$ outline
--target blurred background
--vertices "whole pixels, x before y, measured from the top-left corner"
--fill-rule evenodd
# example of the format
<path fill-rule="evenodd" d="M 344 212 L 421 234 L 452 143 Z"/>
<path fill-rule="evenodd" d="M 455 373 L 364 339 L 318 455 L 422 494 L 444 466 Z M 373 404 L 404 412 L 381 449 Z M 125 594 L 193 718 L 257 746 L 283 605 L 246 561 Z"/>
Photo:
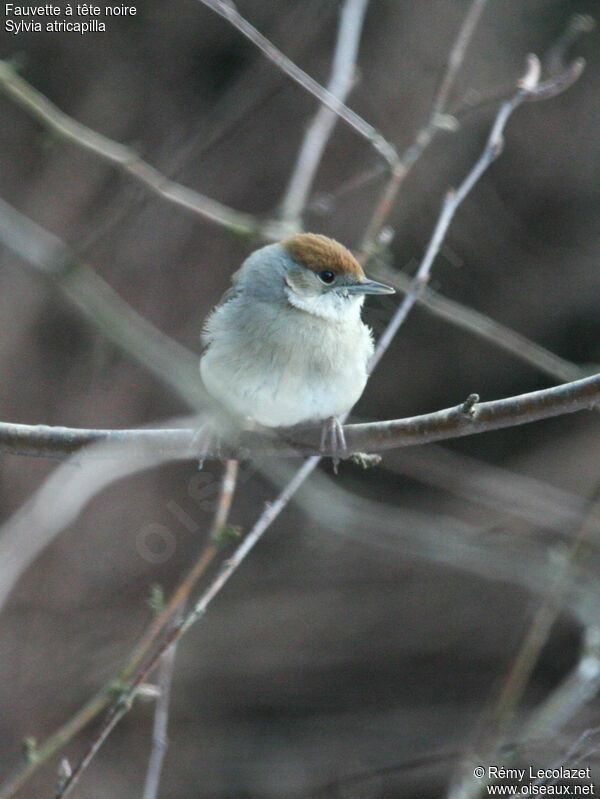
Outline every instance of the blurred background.
<path fill-rule="evenodd" d="M 461 753 L 479 734 L 482 715 L 513 659 L 547 582 L 551 555 L 575 534 L 600 478 L 598 421 L 584 413 L 432 446 L 389 452 L 374 470 L 343 464 L 336 478 L 325 462 L 179 648 L 161 797 L 420 797 L 442 797 Z M 1 56 L 17 59 L 22 76 L 66 113 L 94 130 L 130 146 L 165 175 L 237 209 L 265 218 L 276 215 L 304 133 L 318 104 L 221 18 L 195 0 L 141 1 L 133 18 L 110 18 L 106 33 L 0 34 Z M 23 737 L 45 738 L 118 670 L 151 616 L 146 600 L 154 583 L 171 590 L 198 552 L 211 519 L 210 494 L 192 461 L 150 470 L 104 490 L 24 574 L 0 618 L 0 768 L 4 777 L 20 758 Z M 585 369 L 600 362 L 598 31 L 579 40 L 573 50 L 588 66 L 576 85 L 553 100 L 522 106 L 508 124 L 505 151 L 461 207 L 433 269 L 432 288 L 503 323 Z M 259 241 L 236 236 L 156 197 L 91 154 L 59 140 L 2 93 L 0 100 L 0 196 L 73 247 L 137 311 L 178 342 L 199 354 L 201 323 L 227 286 L 232 273 Z M 20 423 L 109 428 L 138 426 L 187 412 L 180 399 L 110 343 L 47 281 L 5 248 L 0 249 L 0 420 Z M 593 14 L 598 4 L 571 0 L 489 1 L 453 90 L 450 108 L 475 107 L 460 117 L 460 131 L 440 135 L 408 176 L 388 221 L 394 235 L 384 260 L 392 270 L 415 271 L 448 188 L 458 184 L 479 154 L 497 105 L 480 100 L 510 91 L 530 51 L 543 56 L 576 12 Z M 400 418 L 457 404 L 473 391 L 489 401 L 562 382 L 417 306 L 354 409 L 357 420 Z M 402 152 L 426 122 L 446 59 L 469 2 L 371 0 L 359 49 L 357 82 L 347 102 Z M 372 148 L 341 122 L 327 147 L 304 224 L 357 249 L 386 179 Z M 341 6 L 334 0 L 239 0 L 238 9 L 282 51 L 323 84 L 328 78 Z M 74 795 L 118 799 L 140 795 L 150 746 L 153 704 L 137 702 L 98 755 Z M 522 713 L 544 699 L 578 662 L 583 625 L 594 625 L 593 609 L 584 592 L 566 602 L 526 691 Z M 5 455 L 0 458 L 0 514 L 7 519 L 56 466 L 48 460 Z M 598 705 L 593 701 L 522 757 L 525 765 L 559 763 L 574 742 L 600 724 Z M 246 531 L 277 489 L 264 476 L 245 468 L 230 520 Z M 18 796 L 50 795 L 57 764 L 53 759 Z M 397 297 L 369 304 L 365 317 L 379 333 L 397 305 Z M 76 761 L 94 730 L 94 724 L 65 750 Z M 586 577 L 592 593 L 596 553 L 591 550 Z M 209 462 L 207 483 L 220 474 L 219 463 Z M 596 767 L 597 752 L 582 764 Z"/>

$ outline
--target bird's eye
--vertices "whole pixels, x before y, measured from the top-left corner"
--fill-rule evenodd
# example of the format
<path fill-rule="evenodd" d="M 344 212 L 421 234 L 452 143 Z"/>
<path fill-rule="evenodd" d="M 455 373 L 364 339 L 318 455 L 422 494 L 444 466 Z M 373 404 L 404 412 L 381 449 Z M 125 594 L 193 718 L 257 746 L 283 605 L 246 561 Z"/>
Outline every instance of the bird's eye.
<path fill-rule="evenodd" d="M 321 281 L 326 284 L 332 284 L 335 279 L 335 275 L 332 271 L 328 270 L 324 270 L 320 272 L 319 271 L 318 275 Z"/>

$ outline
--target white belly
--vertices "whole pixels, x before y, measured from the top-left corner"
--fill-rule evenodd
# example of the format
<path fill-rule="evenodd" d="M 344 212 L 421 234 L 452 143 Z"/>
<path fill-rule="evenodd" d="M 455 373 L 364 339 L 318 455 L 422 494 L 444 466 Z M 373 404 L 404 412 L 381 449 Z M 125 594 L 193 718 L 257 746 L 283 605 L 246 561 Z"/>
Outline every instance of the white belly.
<path fill-rule="evenodd" d="M 366 365 L 373 348 L 370 331 L 359 319 L 352 325 L 343 326 L 309 320 L 302 326 L 294 325 L 295 334 L 292 338 L 287 331 L 273 339 L 266 334 L 261 338 L 221 335 L 214 338 L 201 360 L 200 372 L 207 391 L 237 416 L 251 419 L 266 427 L 281 427 L 338 416 L 350 410 L 362 393 L 367 380 Z"/>

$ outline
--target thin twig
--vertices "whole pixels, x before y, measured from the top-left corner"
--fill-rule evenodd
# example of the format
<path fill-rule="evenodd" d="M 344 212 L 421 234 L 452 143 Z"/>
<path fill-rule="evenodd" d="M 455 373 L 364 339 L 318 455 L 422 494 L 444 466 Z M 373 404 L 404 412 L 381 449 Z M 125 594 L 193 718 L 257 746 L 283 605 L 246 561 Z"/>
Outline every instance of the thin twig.
<path fill-rule="evenodd" d="M 370 371 L 375 367 L 388 347 L 407 314 L 411 310 L 429 279 L 432 264 L 439 251 L 449 226 L 458 208 L 488 167 L 501 153 L 503 142 L 503 131 L 512 113 L 537 88 L 539 76 L 539 62 L 535 56 L 529 56 L 527 72 L 513 97 L 503 103 L 496 116 L 486 144 L 481 155 L 456 191 L 450 190 L 445 197 L 441 212 L 424 256 L 404 298 L 387 329 L 379 340 L 369 367 Z"/>
<path fill-rule="evenodd" d="M 61 799 L 69 795 L 83 773 L 119 721 L 127 713 L 140 686 L 166 651 L 180 639 L 194 622 L 203 615 L 210 602 L 237 569 L 271 523 L 285 506 L 293 494 L 315 467 L 319 460 L 317 456 L 306 461 L 273 504 L 269 505 L 230 559 L 225 561 L 219 573 L 197 602 L 184 620 L 175 625 L 146 665 L 137 673 L 128 687 L 109 711 L 108 716 L 81 759 L 74 768 L 71 775 L 63 784 L 61 792 L 57 793 L 56 799 Z"/>
<path fill-rule="evenodd" d="M 321 105 L 306 132 L 282 202 L 282 220 L 294 227 L 298 226 L 310 192 L 323 152 L 335 126 L 337 115 L 331 108 Z M 333 60 L 332 71 L 327 89 L 332 95 L 344 103 L 353 85 L 359 42 L 366 10 L 369 0 L 346 0 L 341 12 L 337 42 Z"/>
<path fill-rule="evenodd" d="M 159 694 L 156 702 L 151 751 L 146 777 L 143 799 L 157 799 L 163 764 L 168 745 L 167 740 L 170 697 L 177 647 L 176 641 L 165 652 L 160 660 L 158 686 Z M 216 554 L 218 542 L 223 539 L 223 534 L 231 508 L 238 474 L 238 461 L 228 460 L 225 465 L 218 502 L 209 535 L 207 548 Z M 188 574 L 174 594 L 178 596 L 176 608 L 171 617 L 171 624 L 176 627 L 182 617 L 187 596 L 200 575 L 204 572 L 212 559 L 207 558 L 205 549 L 196 563 L 202 563 L 202 570 L 195 569 L 193 581 Z M 152 646 L 149 640 L 148 649 Z M 160 627 L 155 637 L 159 634 Z"/>
<path fill-rule="evenodd" d="M 450 52 L 446 68 L 435 96 L 428 121 L 418 132 L 414 141 L 399 158 L 376 206 L 362 241 L 361 248 L 361 261 L 364 262 L 373 252 L 380 232 L 391 211 L 401 185 L 412 168 L 435 137 L 440 131 L 456 129 L 456 122 L 446 115 L 446 107 L 451 90 L 466 53 L 487 0 L 472 0 Z"/>
<path fill-rule="evenodd" d="M 456 116 L 447 112 L 446 106 L 449 93 L 485 3 L 474 0 L 460 30 L 448 64 L 447 70 L 435 99 L 431 116 L 425 125 L 418 133 L 415 140 L 399 158 L 376 206 L 361 245 L 360 262 L 364 263 L 377 249 L 377 239 L 390 213 L 399 190 L 404 180 L 414 165 L 441 130 L 455 131 L 459 128 Z M 523 99 L 530 101 L 538 101 L 548 99 L 564 91 L 577 80 L 585 65 L 584 59 L 577 59 L 570 64 L 565 64 L 562 59 L 566 49 L 577 37 L 593 28 L 592 18 L 575 16 L 575 21 L 571 19 L 567 30 L 573 32 L 568 41 L 559 47 L 560 59 L 554 58 L 553 69 L 546 80 L 539 82 L 539 77 L 534 91 L 527 92 Z"/>
<path fill-rule="evenodd" d="M 375 149 L 392 167 L 399 160 L 395 149 L 378 131 L 295 64 L 239 13 L 233 4 L 227 0 L 198 0 L 225 19 L 256 46 L 271 61 L 281 70 L 308 92 L 314 96 L 325 106 L 329 108 L 372 145 Z"/>
<path fill-rule="evenodd" d="M 177 645 L 175 642 L 163 655 L 158 666 L 159 673 L 157 683 L 158 694 L 155 706 L 152 740 L 152 747 L 147 770 L 143 793 L 143 799 L 157 799 L 164 760 L 168 746 L 168 726 L 172 683 L 174 674 Z"/>
<path fill-rule="evenodd" d="M 455 81 L 457 74 L 463 63 L 466 52 L 486 4 L 488 0 L 473 0 L 464 19 L 448 58 L 447 67 L 439 86 L 433 105 L 433 116 L 445 113 L 450 93 Z"/>
<path fill-rule="evenodd" d="M 119 168 L 137 180 L 157 195 L 237 234 L 247 235 L 256 233 L 260 226 L 252 215 L 239 212 L 178 183 L 171 180 L 142 159 L 134 150 L 110 139 L 90 129 L 65 114 L 20 76 L 7 61 L 0 61 L 0 88 L 29 113 L 42 122 L 62 139 L 73 142 Z"/>

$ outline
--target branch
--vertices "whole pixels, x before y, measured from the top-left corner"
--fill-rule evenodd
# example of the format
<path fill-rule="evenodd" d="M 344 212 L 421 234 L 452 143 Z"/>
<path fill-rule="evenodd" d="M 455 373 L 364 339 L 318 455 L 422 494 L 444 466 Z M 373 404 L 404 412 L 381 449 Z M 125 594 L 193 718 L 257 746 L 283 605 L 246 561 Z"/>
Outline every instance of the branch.
<path fill-rule="evenodd" d="M 540 67 L 536 56 L 529 55 L 527 65 L 527 71 L 519 83 L 515 94 L 501 105 L 492 126 L 487 142 L 481 155 L 456 191 L 450 190 L 445 197 L 441 212 L 425 253 L 417 271 L 401 304 L 384 333 L 379 340 L 369 366 L 370 373 L 377 364 L 429 280 L 432 264 L 440 249 L 448 229 L 458 208 L 488 167 L 501 154 L 503 143 L 503 131 L 511 115 L 521 103 L 537 92 Z"/>
<path fill-rule="evenodd" d="M 366 139 L 383 158 L 393 167 L 398 159 L 395 149 L 378 131 L 300 68 L 286 56 L 240 14 L 232 3 L 227 0 L 198 0 L 225 19 L 257 47 L 275 65 L 308 92 L 314 96 L 325 106 L 330 109 L 361 136 Z"/>
<path fill-rule="evenodd" d="M 431 122 L 434 121 L 436 116 L 445 113 L 450 93 L 455 81 L 457 74 L 463 63 L 466 52 L 486 4 L 488 0 L 473 0 L 464 19 L 448 58 L 447 67 L 433 103 Z"/>
<path fill-rule="evenodd" d="M 374 249 L 379 234 L 392 208 L 401 185 L 412 168 L 435 137 L 442 130 L 456 130 L 457 124 L 445 113 L 450 92 L 464 59 L 468 47 L 487 0 L 472 0 L 450 53 L 445 71 L 434 99 L 430 116 L 427 122 L 418 132 L 414 141 L 399 158 L 376 206 L 364 236 L 361 248 L 363 261 L 367 259 Z"/>
<path fill-rule="evenodd" d="M 479 402 L 476 394 L 458 405 L 434 412 L 397 420 L 347 425 L 343 428 L 349 452 L 377 452 L 466 436 L 543 420 L 584 410 L 594 409 L 600 401 L 600 373 L 586 378 L 533 392 L 487 402 Z M 156 455 L 166 459 L 192 459 L 198 456 L 193 444 L 197 439 L 198 428 L 105 430 L 25 425 L 3 422 L 0 426 L 0 453 L 63 459 L 77 453 L 84 458 L 86 447 L 100 443 L 126 446 L 128 458 L 145 457 L 149 449 Z M 282 429 L 277 436 L 274 432 L 242 432 L 237 445 L 223 445 L 209 450 L 207 457 L 244 459 L 252 455 L 291 457 L 318 455 L 339 456 L 343 454 L 328 448 L 322 450 L 319 445 L 321 429 L 305 427 Z M 92 452 L 88 458 L 102 457 Z"/>
<path fill-rule="evenodd" d="M 306 133 L 282 203 L 282 219 L 294 227 L 298 226 L 304 209 L 324 150 L 334 128 L 337 118 L 336 112 L 323 104 L 314 117 Z M 366 8 L 369 0 L 346 0 L 341 13 L 339 30 L 332 71 L 327 90 L 341 102 L 344 102 L 353 86 L 359 42 Z"/>
<path fill-rule="evenodd" d="M 231 558 L 225 561 L 219 573 L 186 617 L 174 626 L 145 666 L 138 672 L 109 711 L 106 720 L 81 759 L 56 795 L 56 799 L 62 799 L 70 794 L 82 773 L 86 769 L 114 728 L 128 711 L 141 685 L 162 657 L 189 629 L 204 613 L 209 604 L 239 566 L 273 520 L 285 506 L 293 494 L 318 463 L 319 458 L 315 457 L 308 460 L 286 487 L 275 502 L 267 508 Z"/>
<path fill-rule="evenodd" d="M 168 726 L 171 692 L 177 649 L 175 642 L 163 655 L 158 666 L 159 674 L 157 684 L 158 695 L 156 699 L 152 737 L 152 747 L 147 770 L 143 794 L 143 799 L 157 799 L 164 760 L 168 746 Z"/>
<path fill-rule="evenodd" d="M 199 375 L 197 356 L 186 349 L 164 334 L 140 315 L 127 303 L 98 275 L 88 266 L 80 263 L 76 254 L 59 239 L 0 199 L 0 240 L 23 259 L 55 282 L 91 321 L 118 347 L 134 357 L 152 374 L 165 383 L 191 407 L 197 409 L 207 400 Z"/>
<path fill-rule="evenodd" d="M 214 558 L 206 556 L 208 551 L 216 554 L 220 543 L 224 538 L 224 533 L 232 503 L 238 474 L 238 461 L 230 460 L 226 464 L 221 483 L 220 493 L 215 514 L 208 537 L 208 544 L 201 553 L 198 562 L 201 566 L 192 570 L 192 575 L 183 580 L 175 591 L 169 608 L 161 616 L 171 613 L 171 626 L 177 626 L 183 616 L 185 603 L 192 587 Z M 158 795 L 162 768 L 168 745 L 167 737 L 170 697 L 177 646 L 176 641 L 165 652 L 160 660 L 158 687 L 159 695 L 156 702 L 151 753 L 146 776 L 143 799 L 157 799 Z"/>
<path fill-rule="evenodd" d="M 458 127 L 456 115 L 447 113 L 446 106 L 450 90 L 463 59 L 468 45 L 487 0 L 472 0 L 472 4 L 462 25 L 450 56 L 446 72 L 435 99 L 429 120 L 417 134 L 415 140 L 399 158 L 377 205 L 363 239 L 361 247 L 361 262 L 367 260 L 375 251 L 379 234 L 389 215 L 401 185 L 411 169 L 441 130 L 457 131 Z M 518 102 L 544 100 L 553 97 L 567 89 L 577 80 L 585 65 L 584 59 L 578 59 L 567 65 L 562 60 L 565 50 L 564 44 L 559 48 L 561 59 L 555 58 L 553 64 L 553 70 L 547 80 L 539 84 L 539 61 L 536 66 L 536 85 Z M 584 17 L 584 21 L 578 25 L 571 20 L 568 29 L 575 28 L 577 33 L 569 39 L 569 45 L 580 34 L 591 30 L 590 18 Z"/>
<path fill-rule="evenodd" d="M 10 799 L 39 767 L 59 751 L 118 697 L 120 688 L 132 678 L 178 611 L 183 608 L 192 590 L 214 560 L 225 540 L 223 533 L 231 506 L 237 479 L 237 462 L 229 461 L 224 471 L 218 503 L 206 543 L 195 562 L 162 608 L 154 617 L 117 676 L 106 683 L 66 722 L 35 749 L 35 756 L 22 763 L 0 787 L 0 799 Z M 11 573 L 6 571 L 2 574 L 0 606 L 27 564 L 54 536 L 91 497 L 96 492 L 87 490 L 81 500 L 81 485 L 83 481 L 99 491 L 110 482 L 114 467 L 104 480 L 98 481 L 98 474 L 85 475 L 83 469 L 74 474 L 71 469 L 64 481 L 55 473 L 38 494 L 39 506 L 48 506 L 48 496 L 53 496 L 52 514 L 46 514 L 42 525 L 44 536 L 43 545 L 33 549 Z M 3 564 L 10 563 L 10 539 L 7 546 L 7 536 L 18 540 L 21 530 L 29 526 L 37 530 L 32 514 L 35 506 L 30 502 L 13 522 L 8 523 L 0 540 Z M 120 469 L 114 476 L 114 480 L 160 462 L 161 459 L 142 465 L 134 458 L 135 467 L 127 471 Z M 73 508 L 70 496 L 77 496 L 82 502 Z"/>
<path fill-rule="evenodd" d="M 261 226 L 252 215 L 239 212 L 178 183 L 168 178 L 142 159 L 134 150 L 112 140 L 88 128 L 65 114 L 20 76 L 7 61 L 0 61 L 0 88 L 29 113 L 44 124 L 62 139 L 72 142 L 98 156 L 103 160 L 118 167 L 125 173 L 133 177 L 157 195 L 239 235 L 254 235 Z"/>

